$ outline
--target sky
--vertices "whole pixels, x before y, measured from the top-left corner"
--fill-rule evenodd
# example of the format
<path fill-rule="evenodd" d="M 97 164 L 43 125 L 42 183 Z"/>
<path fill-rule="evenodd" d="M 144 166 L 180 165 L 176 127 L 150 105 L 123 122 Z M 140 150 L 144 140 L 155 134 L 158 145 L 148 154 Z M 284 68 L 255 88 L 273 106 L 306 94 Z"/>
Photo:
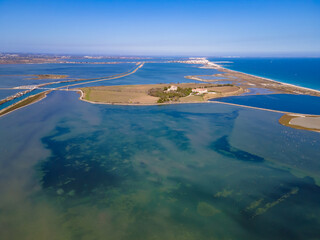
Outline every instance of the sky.
<path fill-rule="evenodd" d="M 123 55 L 165 55 L 222 56 L 320 56 L 320 0 L 188 0 L 20 0 L 0 0 L 0 52 L 52 53 L 61 54 Z"/>

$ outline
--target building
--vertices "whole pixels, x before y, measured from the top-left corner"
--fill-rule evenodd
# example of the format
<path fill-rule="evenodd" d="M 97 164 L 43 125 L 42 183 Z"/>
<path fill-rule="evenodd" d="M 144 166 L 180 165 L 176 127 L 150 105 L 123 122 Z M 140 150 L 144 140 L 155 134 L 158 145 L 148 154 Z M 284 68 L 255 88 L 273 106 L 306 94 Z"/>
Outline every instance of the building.
<path fill-rule="evenodd" d="M 166 92 L 175 91 L 177 91 L 178 87 L 177 89 L 177 86 L 171 85 L 170 88 L 167 89 Z"/>
<path fill-rule="evenodd" d="M 198 95 L 206 93 L 208 93 L 208 90 L 205 88 L 195 88 L 191 90 L 193 91 L 192 92 L 197 94 Z"/>

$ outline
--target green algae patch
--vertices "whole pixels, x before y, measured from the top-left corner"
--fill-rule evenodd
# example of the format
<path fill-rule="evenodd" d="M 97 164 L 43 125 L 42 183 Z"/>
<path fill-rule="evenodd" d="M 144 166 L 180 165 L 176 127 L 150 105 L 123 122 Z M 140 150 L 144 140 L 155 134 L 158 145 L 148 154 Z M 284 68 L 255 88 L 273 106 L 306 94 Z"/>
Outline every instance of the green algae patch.
<path fill-rule="evenodd" d="M 197 208 L 197 212 L 199 215 L 209 217 L 217 214 L 220 213 L 220 210 L 217 209 L 211 205 L 205 202 L 199 202 Z"/>
<path fill-rule="evenodd" d="M 223 191 L 218 192 L 213 196 L 216 197 L 221 197 L 225 198 L 231 195 L 232 195 L 233 191 L 231 190 L 224 189 Z"/>
<path fill-rule="evenodd" d="M 265 204 L 265 206 L 257 209 L 254 216 L 253 217 L 260 215 L 264 213 L 270 209 L 271 208 L 275 206 L 288 198 L 293 195 L 297 194 L 299 190 L 299 188 L 295 187 L 297 188 L 294 188 L 289 192 L 283 195 L 279 198 L 276 201 Z"/>
<path fill-rule="evenodd" d="M 260 207 L 260 205 L 264 199 L 262 198 L 257 200 L 252 202 L 246 209 L 247 210 L 252 210 L 258 207 L 259 205 Z"/>

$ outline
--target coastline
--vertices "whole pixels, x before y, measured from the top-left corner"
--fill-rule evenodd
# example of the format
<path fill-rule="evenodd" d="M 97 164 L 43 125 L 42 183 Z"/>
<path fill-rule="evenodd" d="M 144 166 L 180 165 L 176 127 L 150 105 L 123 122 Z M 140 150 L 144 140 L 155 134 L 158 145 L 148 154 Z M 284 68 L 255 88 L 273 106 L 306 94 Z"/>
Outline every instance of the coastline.
<path fill-rule="evenodd" d="M 219 71 L 222 73 L 212 74 L 212 76 L 217 76 L 222 78 L 226 78 L 230 81 L 239 82 L 243 85 L 247 85 L 248 87 L 255 88 L 252 86 L 257 86 L 257 88 L 262 88 L 267 89 L 273 91 L 278 91 L 282 93 L 293 94 L 299 94 L 316 96 L 320 97 L 320 90 L 304 87 L 267 78 L 258 76 L 251 74 L 233 70 L 226 68 L 216 63 L 210 61 L 206 58 L 198 58 L 197 59 L 189 58 L 189 60 L 172 61 L 171 62 L 188 64 L 199 65 L 198 68 L 207 69 L 214 69 Z M 200 80 L 198 78 L 203 75 L 191 75 L 186 77 L 198 81 Z M 206 82 L 207 79 L 203 79 L 202 81 Z"/>
<path fill-rule="evenodd" d="M 216 98 L 222 98 L 230 96 L 238 95 L 244 92 L 248 92 L 250 87 L 253 88 L 259 88 L 274 91 L 274 93 L 282 93 L 296 95 L 303 94 L 316 96 L 320 97 L 320 91 L 313 89 L 294 85 L 255 75 L 233 70 L 223 67 L 204 58 L 194 60 L 178 61 L 182 63 L 201 65 L 198 68 L 215 69 L 221 72 L 216 74 L 210 75 L 212 76 L 224 78 L 220 80 L 213 80 L 218 82 L 226 80 L 225 78 L 232 81 L 240 83 L 235 85 L 240 89 L 232 92 L 221 92 L 217 91 L 215 97 L 204 97 L 200 100 L 194 99 L 194 98 L 182 101 L 171 101 L 162 103 L 146 101 L 142 101 L 130 97 L 130 93 L 134 93 L 134 88 L 140 86 L 152 86 L 148 84 L 140 85 L 130 85 L 108 86 L 111 87 L 128 87 L 132 90 L 128 92 L 121 90 L 110 90 L 114 92 L 123 92 L 121 93 L 129 97 L 129 102 L 122 101 L 118 98 L 113 100 L 90 99 L 85 97 L 86 91 L 78 88 L 67 90 L 81 93 L 80 94 L 79 100 L 93 104 L 115 105 L 128 106 L 158 106 L 176 104 L 216 103 L 239 107 L 260 110 L 283 114 L 282 118 L 286 119 L 286 116 L 298 116 L 302 118 L 318 117 L 320 115 L 303 114 L 299 114 L 292 112 L 280 111 L 271 109 L 255 107 L 253 106 L 228 103 L 213 100 Z M 37 102 L 45 98 L 48 93 L 53 90 L 63 90 L 63 88 L 70 86 L 75 86 L 84 84 L 120 78 L 134 73 L 144 65 L 144 62 L 137 63 L 135 68 L 124 73 L 117 74 L 109 77 L 108 79 L 101 79 L 84 82 L 76 83 L 60 87 L 31 96 L 16 103 L 0 111 L 0 117 L 26 106 Z M 295 127 L 295 125 L 279 120 L 279 123 L 285 126 L 301 129 L 319 132 L 318 129 L 305 127 Z M 206 82 L 206 79 L 201 79 L 201 76 L 210 76 L 208 75 L 196 75 L 192 76 L 186 76 L 184 77 L 198 81 Z M 251 95 L 259 95 L 259 93 L 254 93 Z M 42 84 L 38 86 L 44 86 L 48 84 Z M 181 83 L 187 85 L 192 83 Z M 111 93 L 105 92 L 107 96 Z M 211 80 L 207 80 L 209 85 Z M 101 86 L 100 88 L 107 87 L 105 86 Z"/>
<path fill-rule="evenodd" d="M 117 103 L 97 102 L 88 100 L 84 98 L 84 93 L 81 89 L 77 89 L 75 90 L 68 90 L 71 91 L 80 92 L 80 95 L 79 100 L 93 104 L 113 105 L 130 106 L 153 106 L 170 105 L 175 104 L 173 105 L 180 104 L 192 104 L 199 103 L 197 104 L 208 103 L 213 103 L 226 105 L 244 108 L 247 108 L 257 110 L 265 111 L 283 114 L 287 114 L 299 116 L 304 117 L 310 117 L 317 116 L 319 115 L 305 114 L 299 114 L 297 113 L 284 111 L 271 109 L 265 108 L 261 108 L 247 105 L 237 104 L 225 102 L 210 100 L 212 101 L 204 101 L 184 102 L 176 102 L 156 103 L 147 104 L 129 103 Z"/>
<path fill-rule="evenodd" d="M 47 91 L 43 92 L 44 93 L 46 93 L 55 90 L 61 90 L 66 87 L 73 86 L 90 83 L 103 81 L 121 78 L 132 74 L 139 70 L 139 69 L 143 67 L 144 63 L 145 62 L 137 62 L 136 67 L 124 73 L 115 74 L 108 77 L 102 78 L 98 78 L 98 80 L 93 80 L 96 78 L 90 79 L 79 79 L 66 81 L 62 80 L 63 81 L 45 83 L 33 86 L 28 86 L 33 88 L 31 89 L 27 88 L 29 90 L 23 91 L 25 92 L 20 92 L 12 96 L 10 96 L 4 99 L 0 100 L 0 105 L 11 100 L 26 94 L 38 88 L 54 84 L 57 84 L 67 82 L 72 82 L 85 81 L 87 82 L 83 82 L 71 84 L 55 88 L 53 88 Z M 5 115 L 12 112 L 17 109 L 22 108 L 20 107 L 16 108 L 15 110 L 15 106 L 21 103 L 26 101 L 31 98 L 40 95 L 41 93 L 38 94 L 32 95 L 5 108 L 0 110 L 0 117 Z M 29 105 L 33 103 L 34 102 L 31 102 L 21 107 L 29 106 L 27 105 Z M 14 110 L 10 111 L 11 108 L 14 108 Z M 10 88 L 12 89 L 21 89 L 17 88 Z M 40 99 L 36 101 L 39 101 L 43 99 L 43 98 Z M 6 112 L 5 114 L 1 114 L 4 112 Z M 26 89 L 25 88 L 21 88 L 22 89 Z"/>
<path fill-rule="evenodd" d="M 198 83 L 200 84 L 188 83 L 182 83 L 178 84 L 175 84 L 179 87 L 184 88 L 195 88 L 200 87 L 208 89 L 208 91 L 213 91 L 213 94 L 210 92 L 199 95 L 191 95 L 180 97 L 178 101 L 174 101 L 158 102 L 159 97 L 152 96 L 148 94 L 149 89 L 153 89 L 162 88 L 171 84 L 154 84 L 132 85 L 120 85 L 108 86 L 92 87 L 78 88 L 74 91 L 80 92 L 80 100 L 96 104 L 121 105 L 142 105 L 146 106 L 157 105 L 182 104 L 189 103 L 198 103 L 211 102 L 207 100 L 209 100 L 222 97 L 235 96 L 242 94 L 245 90 L 240 87 L 231 85 L 224 86 L 222 85 Z M 90 97 L 85 95 L 90 93 Z"/>
<path fill-rule="evenodd" d="M 275 80 L 268 78 L 251 74 L 245 72 L 234 70 L 227 68 L 215 63 L 209 61 L 214 67 L 215 65 L 214 69 L 221 70 L 226 70 L 226 72 L 240 73 L 248 76 L 258 78 L 263 80 L 272 82 L 287 86 L 298 88 L 309 91 L 315 92 L 320 94 L 320 90 L 315 89 L 306 87 L 299 86 L 297 85 L 284 82 L 277 80 Z"/>

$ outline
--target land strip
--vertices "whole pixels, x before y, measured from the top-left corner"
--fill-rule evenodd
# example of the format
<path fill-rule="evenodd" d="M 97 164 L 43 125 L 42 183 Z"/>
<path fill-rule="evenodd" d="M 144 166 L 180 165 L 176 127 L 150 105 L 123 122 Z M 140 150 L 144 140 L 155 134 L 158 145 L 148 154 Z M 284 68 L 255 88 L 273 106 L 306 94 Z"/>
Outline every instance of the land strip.
<path fill-rule="evenodd" d="M 240 95 L 244 91 L 240 87 L 232 85 L 221 85 L 206 83 L 208 84 L 200 83 L 197 84 L 193 83 L 181 83 L 173 85 L 178 88 L 191 89 L 195 89 L 199 88 L 199 91 L 204 90 L 206 91 L 206 93 L 200 94 L 191 94 L 187 96 L 175 98 L 175 101 L 168 97 L 168 102 L 157 102 L 162 97 L 157 97 L 150 95 L 150 90 L 155 89 L 165 92 L 165 88 L 170 87 L 170 84 L 159 84 L 137 85 L 130 85 L 106 86 L 94 87 L 80 88 L 83 94 L 80 100 L 83 100 L 95 103 L 113 104 L 132 105 L 152 105 L 174 103 L 178 103 L 205 102 L 210 99 L 228 96 Z"/>
<path fill-rule="evenodd" d="M 320 132 L 320 116 L 316 115 L 312 115 L 292 114 L 285 114 L 279 119 L 279 123 L 285 126 L 291 127 L 297 129 L 313 131 Z"/>
<path fill-rule="evenodd" d="M 191 94 L 187 96 L 179 97 L 173 96 L 172 98 L 168 98 L 165 102 L 159 100 L 167 97 L 160 94 L 160 97 L 150 95 L 150 90 L 163 92 L 163 94 L 170 89 L 170 84 L 131 85 L 113 86 L 88 87 L 78 89 L 81 93 L 80 99 L 91 103 L 104 104 L 127 105 L 152 105 L 194 103 L 215 103 L 238 107 L 272 112 L 276 113 L 285 114 L 280 118 L 279 123 L 285 126 L 306 130 L 320 132 L 320 116 L 305 114 L 298 114 L 290 112 L 250 106 L 217 101 L 212 101 L 212 99 L 243 94 L 243 90 L 241 87 L 230 85 L 225 86 L 211 83 L 201 83 L 197 84 L 193 83 L 183 83 L 181 84 L 176 84 L 175 87 L 182 89 L 189 89 L 194 88 L 205 89 L 209 92 L 202 94 Z M 299 122 L 292 123 L 292 118 L 299 118 Z"/>
<path fill-rule="evenodd" d="M 37 102 L 45 98 L 46 96 L 50 91 L 44 91 L 46 92 L 39 93 L 35 95 L 30 96 L 16 103 L 11 105 L 8 107 L 4 109 L 0 110 L 0 117 L 10 113 L 16 110 L 29 105 Z"/>
<path fill-rule="evenodd" d="M 239 107 L 246 108 L 271 112 L 285 114 L 279 119 L 279 123 L 285 126 L 297 129 L 304 130 L 319 132 L 320 132 L 320 116 L 318 115 L 304 114 L 300 114 L 289 112 L 277 110 L 263 108 L 255 107 L 250 106 L 224 102 L 216 101 L 212 101 L 210 102 L 222 104 Z"/>
<path fill-rule="evenodd" d="M 320 91 L 308 88 L 298 86 L 291 84 L 284 83 L 269 79 L 265 78 L 228 69 L 224 68 L 217 64 L 213 63 L 208 60 L 204 58 L 197 58 L 199 59 L 194 59 L 183 61 L 173 61 L 176 62 L 190 64 L 196 64 L 203 65 L 199 68 L 211 69 L 215 69 L 223 73 L 214 74 L 210 76 L 215 77 L 224 78 L 219 81 L 230 81 L 236 84 L 236 83 L 240 86 L 245 89 L 251 88 L 255 88 L 266 89 L 274 92 L 275 93 L 300 94 L 316 96 L 320 97 Z M 198 81 L 208 82 L 212 82 L 217 81 L 216 79 L 212 80 L 204 79 L 200 78 L 203 76 L 209 76 L 207 75 L 189 75 L 191 76 L 186 76 L 186 78 Z"/>
<path fill-rule="evenodd" d="M 43 92 L 46 93 L 53 90 L 64 90 L 64 88 L 68 88 L 69 86 L 73 86 L 90 83 L 109 80 L 121 78 L 130 75 L 134 73 L 138 70 L 143 67 L 144 63 L 139 62 L 135 68 L 124 73 L 117 74 L 106 77 L 100 78 L 71 80 L 67 81 L 60 81 L 58 82 L 48 83 L 32 86 L 22 86 L 26 88 L 21 88 L 24 89 L 29 89 L 29 90 L 22 92 L 20 92 L 3 100 L 0 101 L 0 105 L 4 103 L 19 97 L 36 89 L 42 88 L 42 87 L 54 84 L 57 84 L 66 82 L 70 82 L 88 80 L 88 81 L 83 82 L 79 83 L 66 85 L 61 87 L 53 88 L 48 91 Z M 26 106 L 35 102 L 42 100 L 46 95 L 45 93 L 44 97 L 40 97 L 42 93 L 40 93 L 36 95 L 33 95 L 14 104 L 7 107 L 1 110 L 0 111 L 0 116 L 2 116 L 22 107 Z M 18 89 L 16 86 L 15 88 L 11 88 L 14 89 Z"/>
<path fill-rule="evenodd" d="M 68 77 L 68 75 L 64 75 L 50 74 L 39 74 L 35 75 L 31 75 L 35 77 L 30 79 L 33 79 L 39 80 L 44 79 L 63 79 Z"/>
<path fill-rule="evenodd" d="M 56 88 L 54 90 L 63 88 L 86 84 L 89 83 L 93 83 L 102 81 L 118 79 L 123 77 L 128 76 L 135 73 L 136 72 L 141 68 L 143 67 L 144 63 L 139 63 L 139 64 L 136 68 L 131 71 L 129 71 L 125 73 L 114 75 L 102 79 L 86 81 L 86 82 L 77 83 L 64 86 Z"/>

